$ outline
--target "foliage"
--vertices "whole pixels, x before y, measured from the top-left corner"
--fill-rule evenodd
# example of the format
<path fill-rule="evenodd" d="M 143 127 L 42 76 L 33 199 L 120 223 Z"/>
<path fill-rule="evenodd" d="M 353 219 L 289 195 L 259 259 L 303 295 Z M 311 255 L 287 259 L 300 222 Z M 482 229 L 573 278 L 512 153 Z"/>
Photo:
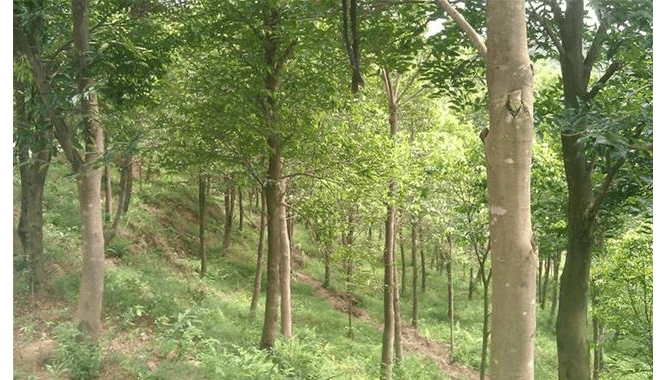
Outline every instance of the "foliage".
<path fill-rule="evenodd" d="M 605 255 L 594 262 L 592 273 L 594 285 L 598 290 L 598 302 L 591 312 L 604 324 L 607 331 L 609 345 L 622 352 L 641 361 L 643 365 L 631 372 L 652 370 L 653 362 L 653 299 L 652 234 L 645 234 L 643 230 L 646 226 L 642 226 L 639 224 L 629 229 L 620 237 L 607 239 Z M 615 371 L 611 366 L 610 371 Z"/>
<path fill-rule="evenodd" d="M 70 379 L 81 380 L 85 380 L 92 379 L 97 377 L 101 368 L 102 358 L 102 352 L 99 345 L 90 342 L 85 334 L 78 328 L 70 322 L 66 322 L 56 327 L 55 333 L 58 343 L 58 362 L 51 367 L 53 372 L 62 374 L 62 369 L 67 368 Z"/>

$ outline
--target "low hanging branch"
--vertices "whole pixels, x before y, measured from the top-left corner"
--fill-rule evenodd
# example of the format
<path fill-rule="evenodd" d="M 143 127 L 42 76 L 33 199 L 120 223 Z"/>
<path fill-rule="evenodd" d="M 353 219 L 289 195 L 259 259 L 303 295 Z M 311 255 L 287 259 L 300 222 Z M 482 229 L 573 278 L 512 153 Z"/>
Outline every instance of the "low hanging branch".
<path fill-rule="evenodd" d="M 458 25 L 473 43 L 477 49 L 480 55 L 485 59 L 487 53 L 487 49 L 485 43 L 474 29 L 465 19 L 462 15 L 453 8 L 447 0 L 435 0 Z"/>

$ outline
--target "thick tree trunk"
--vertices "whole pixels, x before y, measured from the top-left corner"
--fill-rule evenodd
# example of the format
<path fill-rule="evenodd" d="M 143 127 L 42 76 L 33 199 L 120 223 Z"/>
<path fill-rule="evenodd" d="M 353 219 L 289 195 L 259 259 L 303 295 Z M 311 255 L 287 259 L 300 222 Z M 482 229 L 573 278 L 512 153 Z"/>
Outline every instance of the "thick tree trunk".
<path fill-rule="evenodd" d="M 250 320 L 254 319 L 261 289 L 264 249 L 263 249 L 265 226 L 266 228 L 266 200 L 263 190 L 260 195 L 262 199 L 259 230 L 259 238 L 257 252 L 257 264 L 254 282 L 253 293 L 250 308 Z"/>
<path fill-rule="evenodd" d="M 488 49 L 486 58 L 489 99 L 490 129 L 485 139 L 488 180 L 488 191 L 490 226 L 490 241 L 493 278 L 492 307 L 491 376 L 494 380 L 511 379 L 534 379 L 534 340 L 536 329 L 536 256 L 532 241 L 530 202 L 530 169 L 532 152 L 533 72 L 527 49 L 525 2 L 521 0 L 489 0 L 487 5 Z"/>
<path fill-rule="evenodd" d="M 291 248 L 285 200 L 286 186 L 286 182 L 283 178 L 279 183 L 280 184 L 279 209 L 280 239 L 280 250 L 282 256 L 280 262 L 280 278 L 281 302 L 281 327 L 283 336 L 287 338 L 292 336 L 291 300 Z"/>
<path fill-rule="evenodd" d="M 595 216 L 589 215 L 588 208 L 594 201 L 592 190 L 591 173 L 588 169 L 583 151 L 575 137 L 562 135 L 565 164 L 565 170 L 569 191 L 569 243 L 563 271 L 560 281 L 560 291 L 557 324 L 558 366 L 560 379 L 590 379 L 590 355 L 587 325 L 587 315 L 588 299 L 587 294 L 593 242 L 593 225 Z"/>
<path fill-rule="evenodd" d="M 274 135 L 269 138 L 269 144 L 272 149 L 269 159 L 268 178 L 266 186 L 267 221 L 268 243 L 267 268 L 266 276 L 267 280 L 265 314 L 260 347 L 264 349 L 273 348 L 277 334 L 277 324 L 280 293 L 280 262 L 282 257 L 281 244 L 280 200 L 281 152 L 280 145 L 277 136 Z"/>
<path fill-rule="evenodd" d="M 201 172 L 198 177 L 199 191 L 199 240 L 200 268 L 200 274 L 202 277 L 205 276 L 206 270 L 206 262 L 205 239 L 205 228 L 206 194 L 206 176 Z"/>
<path fill-rule="evenodd" d="M 483 279 L 483 312 L 482 345 L 480 372 L 480 380 L 485 380 L 485 373 L 487 366 L 487 355 L 488 341 L 491 333 L 490 328 L 490 298 L 489 293 L 490 289 L 491 278 L 486 278 L 484 267 L 481 268 Z"/>

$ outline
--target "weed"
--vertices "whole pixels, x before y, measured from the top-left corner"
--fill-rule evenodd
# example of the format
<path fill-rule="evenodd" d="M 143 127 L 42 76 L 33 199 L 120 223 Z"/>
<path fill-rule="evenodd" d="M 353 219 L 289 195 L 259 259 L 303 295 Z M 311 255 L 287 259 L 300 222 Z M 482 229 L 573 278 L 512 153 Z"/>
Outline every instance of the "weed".
<path fill-rule="evenodd" d="M 51 365 L 51 370 L 59 374 L 69 373 L 69 378 L 77 380 L 84 380 L 96 378 L 98 376 L 101 366 L 102 356 L 100 347 L 96 344 L 92 343 L 84 333 L 71 323 L 67 322 L 56 327 L 55 331 L 58 344 L 58 358 L 56 362 Z"/>

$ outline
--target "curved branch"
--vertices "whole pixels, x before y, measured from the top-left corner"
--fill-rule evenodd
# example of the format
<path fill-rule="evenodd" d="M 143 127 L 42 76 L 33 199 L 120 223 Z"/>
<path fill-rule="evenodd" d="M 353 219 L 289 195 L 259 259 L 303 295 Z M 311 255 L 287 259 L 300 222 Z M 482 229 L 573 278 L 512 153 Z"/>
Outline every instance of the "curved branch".
<path fill-rule="evenodd" d="M 608 67 L 603 75 L 594 85 L 589 92 L 585 93 L 585 100 L 590 100 L 594 98 L 597 94 L 605 85 L 607 81 L 611 78 L 614 73 L 622 68 L 624 64 L 622 61 L 613 61 Z"/>
<path fill-rule="evenodd" d="M 538 14 L 532 5 L 531 1 L 529 2 L 530 8 L 530 12 L 537 20 L 541 24 L 556 48 L 560 57 L 564 56 L 565 52 L 564 48 L 560 40 L 546 21 L 540 14 Z"/>
<path fill-rule="evenodd" d="M 487 53 L 487 49 L 485 43 L 481 39 L 479 35 L 474 29 L 465 19 L 462 15 L 453 8 L 447 0 L 436 0 L 436 3 L 440 5 L 446 12 L 458 25 L 463 31 L 470 39 L 477 49 L 480 55 L 485 59 Z"/>

